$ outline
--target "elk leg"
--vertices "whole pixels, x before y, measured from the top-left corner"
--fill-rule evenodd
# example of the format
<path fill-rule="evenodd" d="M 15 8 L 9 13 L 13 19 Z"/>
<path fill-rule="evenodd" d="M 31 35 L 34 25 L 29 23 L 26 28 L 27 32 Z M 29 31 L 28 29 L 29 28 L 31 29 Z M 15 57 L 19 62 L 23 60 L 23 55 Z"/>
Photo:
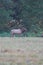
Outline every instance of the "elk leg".
<path fill-rule="evenodd" d="M 11 37 L 14 37 L 14 33 L 11 32 L 10 35 L 11 33 Z"/>

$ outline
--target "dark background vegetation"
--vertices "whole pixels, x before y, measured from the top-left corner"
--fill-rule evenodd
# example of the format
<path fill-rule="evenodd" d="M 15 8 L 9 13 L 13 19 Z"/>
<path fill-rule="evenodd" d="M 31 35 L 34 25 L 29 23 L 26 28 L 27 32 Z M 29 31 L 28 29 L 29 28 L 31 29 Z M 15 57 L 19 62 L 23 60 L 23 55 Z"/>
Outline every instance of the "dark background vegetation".
<path fill-rule="evenodd" d="M 39 35 L 43 34 L 43 0 L 0 0 L 0 36 L 1 34 L 2 33 L 7 32 L 11 32 L 9 31 L 13 28 L 11 27 L 15 28 L 19 28 L 19 24 L 21 28 L 22 25 L 23 26 L 29 31 L 27 33 L 29 37 L 29 35 L 32 36 L 41 36 Z M 17 20 L 17 22 L 15 21 L 14 25 L 12 27 L 9 25 L 7 24 L 12 20 Z M 22 22 L 19 21 L 22 20 Z M 17 24 L 18 24 L 18 25 L 17 26 Z M 7 36 L 7 33 L 6 34 Z M 9 35 L 9 34 L 8 33 L 8 35 Z M 2 36 L 3 36 L 3 35 L 2 34 Z"/>

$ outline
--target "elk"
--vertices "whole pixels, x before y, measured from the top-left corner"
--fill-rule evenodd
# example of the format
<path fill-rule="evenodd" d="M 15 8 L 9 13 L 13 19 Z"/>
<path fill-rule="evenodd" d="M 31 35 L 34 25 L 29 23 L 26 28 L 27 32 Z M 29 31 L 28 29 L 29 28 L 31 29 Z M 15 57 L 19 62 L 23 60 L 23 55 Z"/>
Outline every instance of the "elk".
<path fill-rule="evenodd" d="M 10 31 L 11 33 L 12 38 L 15 34 L 16 34 L 20 35 L 28 30 L 25 28 L 21 28 L 23 29 L 13 29 Z"/>

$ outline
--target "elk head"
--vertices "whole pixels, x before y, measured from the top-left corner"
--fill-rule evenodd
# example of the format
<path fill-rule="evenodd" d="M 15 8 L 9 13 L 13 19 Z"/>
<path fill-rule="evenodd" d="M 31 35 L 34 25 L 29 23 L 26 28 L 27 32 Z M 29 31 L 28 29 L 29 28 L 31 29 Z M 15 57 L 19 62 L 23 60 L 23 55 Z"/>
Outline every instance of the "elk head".
<path fill-rule="evenodd" d="M 27 30 L 24 26 L 22 29 L 21 27 L 22 32 L 27 32 Z"/>

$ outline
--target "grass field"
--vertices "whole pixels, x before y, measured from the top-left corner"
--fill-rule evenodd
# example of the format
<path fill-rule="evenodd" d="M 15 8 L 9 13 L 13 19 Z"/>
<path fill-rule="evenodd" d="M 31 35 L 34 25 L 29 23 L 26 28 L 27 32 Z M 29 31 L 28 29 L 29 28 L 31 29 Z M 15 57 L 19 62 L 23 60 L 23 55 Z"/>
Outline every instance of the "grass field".
<path fill-rule="evenodd" d="M 35 38 L 31 37 L 33 38 L 29 37 L 30 38 L 26 37 L 28 38 L 24 37 L 26 38 L 22 37 L 24 38 L 19 37 L 21 38 L 12 37 L 14 38 L 10 37 L 12 38 L 8 37 L 0 37 L 0 65 L 43 65 L 43 38 Z"/>

